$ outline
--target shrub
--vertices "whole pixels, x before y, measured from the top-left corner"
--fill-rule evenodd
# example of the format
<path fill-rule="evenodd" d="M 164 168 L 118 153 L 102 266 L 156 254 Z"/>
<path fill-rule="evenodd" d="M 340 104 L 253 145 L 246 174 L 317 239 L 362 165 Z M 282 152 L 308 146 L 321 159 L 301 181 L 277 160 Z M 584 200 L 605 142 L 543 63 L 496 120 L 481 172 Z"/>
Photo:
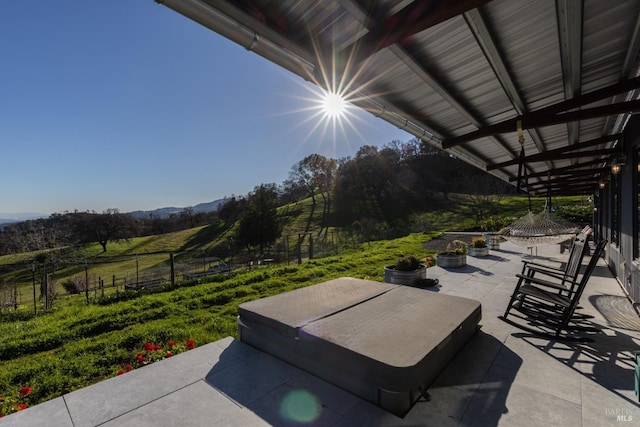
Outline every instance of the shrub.
<path fill-rule="evenodd" d="M 591 223 L 593 218 L 593 205 L 563 205 L 556 208 L 555 214 L 564 219 L 573 223 L 580 224 Z"/>
<path fill-rule="evenodd" d="M 511 224 L 517 220 L 513 217 L 494 215 L 482 221 L 481 226 L 482 231 L 493 232 L 498 231 Z"/>
<path fill-rule="evenodd" d="M 86 283 L 86 276 L 73 276 L 66 281 L 62 283 L 62 285 L 66 292 L 70 294 L 78 294 L 86 291 L 87 284 Z"/>

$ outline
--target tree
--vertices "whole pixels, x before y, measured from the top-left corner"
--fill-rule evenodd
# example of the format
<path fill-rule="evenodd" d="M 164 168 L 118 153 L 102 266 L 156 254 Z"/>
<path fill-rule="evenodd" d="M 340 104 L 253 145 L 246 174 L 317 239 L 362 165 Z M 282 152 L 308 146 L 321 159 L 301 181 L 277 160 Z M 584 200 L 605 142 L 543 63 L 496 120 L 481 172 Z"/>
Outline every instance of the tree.
<path fill-rule="evenodd" d="M 185 208 L 180 212 L 180 215 L 181 219 L 186 220 L 188 228 L 194 228 L 195 226 L 195 221 L 194 208 L 190 206 Z"/>
<path fill-rule="evenodd" d="M 95 241 L 102 246 L 103 252 L 107 252 L 107 243 L 110 241 L 128 238 L 134 234 L 135 222 L 134 218 L 129 215 L 120 213 L 118 209 L 109 209 L 100 214 L 93 211 L 77 214 L 79 216 L 76 225 L 77 232 L 82 241 L 87 242 Z"/>
<path fill-rule="evenodd" d="M 338 169 L 334 193 L 337 209 L 340 213 L 342 221 L 352 221 L 364 216 L 381 220 L 392 224 L 407 211 L 407 192 L 398 182 L 399 163 L 400 159 L 391 147 L 387 147 L 380 151 L 375 147 L 366 145 L 359 149 L 353 159 L 341 160 Z"/>
<path fill-rule="evenodd" d="M 513 187 L 510 190 L 507 183 L 487 173 L 476 168 L 469 167 L 461 173 L 462 180 L 465 182 L 465 192 L 468 196 L 470 212 L 474 215 L 477 224 L 479 224 L 488 216 L 495 213 L 498 203 L 504 194 L 512 191 Z"/>
<path fill-rule="evenodd" d="M 284 181 L 283 181 L 282 185 L 281 204 L 285 205 L 287 204 L 294 203 L 303 199 L 308 195 L 308 189 L 304 186 L 290 177 Z"/>
<path fill-rule="evenodd" d="M 320 193 L 322 198 L 325 198 L 325 194 L 331 190 L 334 182 L 337 166 L 336 160 L 328 158 L 318 154 L 311 154 L 293 166 L 289 174 L 289 178 L 285 183 L 285 187 L 293 189 L 300 188 L 304 188 L 311 197 L 313 206 L 316 204 L 316 194 Z"/>
<path fill-rule="evenodd" d="M 260 254 L 263 254 L 265 247 L 272 245 L 282 232 L 282 228 L 278 221 L 277 210 L 278 191 L 275 184 L 262 184 L 255 188 L 253 192 L 249 194 L 246 200 L 246 205 L 240 217 L 237 235 L 238 241 L 248 247 L 258 247 Z"/>
<path fill-rule="evenodd" d="M 241 197 L 237 197 L 233 195 L 223 203 L 218 210 L 218 217 L 226 223 L 231 223 L 237 221 L 240 217 L 246 203 L 245 199 Z"/>

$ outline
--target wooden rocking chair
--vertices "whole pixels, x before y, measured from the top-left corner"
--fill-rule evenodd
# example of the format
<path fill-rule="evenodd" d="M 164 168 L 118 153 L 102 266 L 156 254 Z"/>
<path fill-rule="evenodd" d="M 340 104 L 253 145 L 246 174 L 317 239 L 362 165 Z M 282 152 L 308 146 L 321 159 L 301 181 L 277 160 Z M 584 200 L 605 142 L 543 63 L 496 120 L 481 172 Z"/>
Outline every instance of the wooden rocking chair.
<path fill-rule="evenodd" d="M 516 275 L 521 281 L 533 277 L 538 273 L 560 280 L 560 284 L 573 290 L 577 285 L 577 279 L 584 256 L 587 251 L 587 244 L 588 236 L 591 232 L 591 227 L 585 227 L 582 232 L 577 235 L 574 240 L 571 249 L 568 261 L 563 268 L 553 266 L 525 260 L 521 274 Z"/>
<path fill-rule="evenodd" d="M 603 240 L 597 246 L 579 282 L 574 280 L 568 283 L 560 276 L 555 277 L 551 276 L 553 280 L 543 279 L 531 274 L 518 274 L 519 280 L 503 316 L 498 317 L 504 321 L 533 334 L 561 340 L 576 341 L 589 341 L 589 337 L 578 337 L 562 334 L 570 329 L 576 329 L 586 331 L 592 331 L 596 329 L 581 327 L 576 325 L 569 327 L 570 322 L 574 316 L 579 300 L 590 277 L 594 270 L 607 242 Z M 513 309 L 521 314 L 516 316 L 532 324 L 553 330 L 553 333 L 547 333 L 521 324 L 507 318 Z"/>

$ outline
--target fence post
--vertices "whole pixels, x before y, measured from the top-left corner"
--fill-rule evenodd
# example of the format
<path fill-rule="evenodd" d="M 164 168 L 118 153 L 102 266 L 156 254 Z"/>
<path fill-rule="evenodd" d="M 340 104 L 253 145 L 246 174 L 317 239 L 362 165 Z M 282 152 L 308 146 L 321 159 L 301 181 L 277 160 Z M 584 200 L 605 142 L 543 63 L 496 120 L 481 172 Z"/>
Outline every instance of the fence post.
<path fill-rule="evenodd" d="M 332 254 L 337 254 L 337 249 L 335 235 L 335 231 L 333 230 L 331 230 L 331 242 Z"/>
<path fill-rule="evenodd" d="M 88 305 L 89 301 L 89 284 L 88 265 L 86 259 L 85 260 L 85 288 L 86 302 Z"/>
<path fill-rule="evenodd" d="M 313 259 L 313 253 L 314 249 L 313 242 L 313 237 L 310 233 L 309 238 L 309 259 Z"/>
<path fill-rule="evenodd" d="M 230 276 L 232 271 L 233 259 L 233 237 L 229 236 L 227 241 L 228 245 L 229 254 L 228 271 L 228 275 Z"/>
<path fill-rule="evenodd" d="M 169 259 L 170 263 L 171 284 L 172 287 L 176 286 L 175 285 L 175 270 L 174 259 L 174 255 L 171 251 Z"/>
<path fill-rule="evenodd" d="M 298 264 L 302 264 L 302 247 L 301 234 L 298 234 L 298 248 L 297 252 L 298 258 Z"/>
<path fill-rule="evenodd" d="M 43 293 L 44 299 L 44 310 L 48 309 L 48 291 L 47 293 L 48 286 L 48 282 L 46 266 L 46 262 L 47 261 L 43 262 L 43 270 L 41 288 L 41 293 Z"/>
<path fill-rule="evenodd" d="M 34 315 L 37 315 L 37 306 L 36 289 L 35 270 L 35 261 L 32 265 L 32 273 L 33 289 L 33 293 L 34 311 Z"/>
<path fill-rule="evenodd" d="M 19 305 L 18 302 L 18 287 L 17 281 L 15 282 L 14 283 L 13 297 L 14 303 L 14 310 L 17 310 Z"/>
<path fill-rule="evenodd" d="M 287 234 L 285 237 L 285 255 L 286 265 L 289 265 L 289 237 Z"/>

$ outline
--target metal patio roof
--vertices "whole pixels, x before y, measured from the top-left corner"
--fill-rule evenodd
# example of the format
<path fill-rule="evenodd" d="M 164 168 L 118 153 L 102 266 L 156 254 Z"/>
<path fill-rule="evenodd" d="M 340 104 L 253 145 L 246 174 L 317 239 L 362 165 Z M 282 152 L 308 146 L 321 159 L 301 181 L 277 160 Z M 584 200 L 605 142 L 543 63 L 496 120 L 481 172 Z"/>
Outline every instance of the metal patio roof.
<path fill-rule="evenodd" d="M 621 155 L 622 133 L 630 115 L 640 111 L 639 90 L 640 0 L 450 0 L 446 1 L 336 0 L 155 0 L 323 88 L 342 91 L 356 105 L 459 158 L 514 184 L 526 170 L 530 194 L 593 194 L 599 181 L 608 178 L 610 163 Z"/>

